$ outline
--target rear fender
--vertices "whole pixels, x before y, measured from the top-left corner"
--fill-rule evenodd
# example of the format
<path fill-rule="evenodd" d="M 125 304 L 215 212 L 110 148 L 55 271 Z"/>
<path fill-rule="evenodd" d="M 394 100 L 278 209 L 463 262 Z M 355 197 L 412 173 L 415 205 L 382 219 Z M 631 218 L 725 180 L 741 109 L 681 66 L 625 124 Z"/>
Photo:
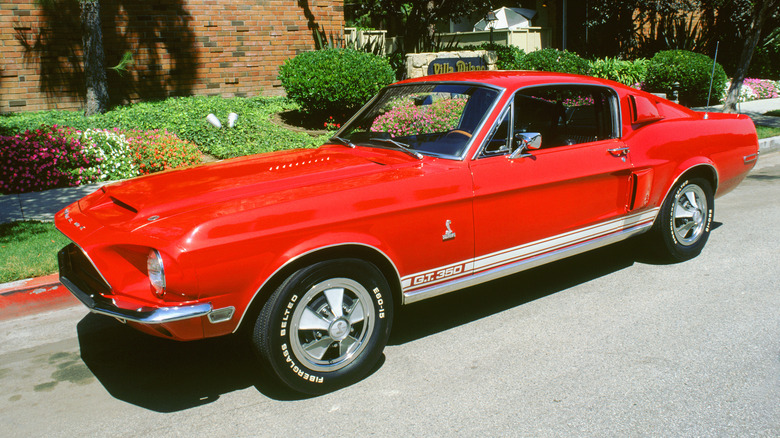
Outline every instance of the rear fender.
<path fill-rule="evenodd" d="M 674 175 L 677 175 L 669 184 L 665 185 L 660 193 L 657 204 L 660 207 L 671 191 L 677 184 L 686 178 L 701 177 L 712 183 L 713 192 L 717 189 L 718 185 L 719 177 L 716 167 L 712 162 L 704 157 L 697 157 L 685 161 L 675 170 Z"/>

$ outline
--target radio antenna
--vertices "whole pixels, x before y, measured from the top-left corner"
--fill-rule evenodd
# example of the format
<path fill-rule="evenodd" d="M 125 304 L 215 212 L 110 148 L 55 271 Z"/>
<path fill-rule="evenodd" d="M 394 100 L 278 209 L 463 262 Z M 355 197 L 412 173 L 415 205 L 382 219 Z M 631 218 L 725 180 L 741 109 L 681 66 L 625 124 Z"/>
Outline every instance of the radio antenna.
<path fill-rule="evenodd" d="M 716 43 L 716 49 L 714 58 L 710 84 L 708 93 L 707 104 L 707 108 L 705 112 L 704 119 L 708 119 L 708 113 L 709 109 L 713 83 L 718 52 L 719 46 L 719 40 Z"/>

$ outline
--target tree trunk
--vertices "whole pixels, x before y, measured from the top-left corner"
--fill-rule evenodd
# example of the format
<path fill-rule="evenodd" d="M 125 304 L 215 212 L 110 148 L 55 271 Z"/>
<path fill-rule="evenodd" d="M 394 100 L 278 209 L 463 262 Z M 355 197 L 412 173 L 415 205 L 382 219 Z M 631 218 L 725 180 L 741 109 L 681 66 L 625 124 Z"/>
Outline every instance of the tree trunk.
<path fill-rule="evenodd" d="M 743 82 L 747 74 L 751 59 L 756 46 L 759 41 L 761 29 L 766 19 L 775 9 L 778 4 L 778 0 L 765 0 L 754 5 L 750 27 L 746 35 L 739 61 L 724 104 L 724 112 L 732 113 L 736 112 L 736 107 Z"/>
<path fill-rule="evenodd" d="M 100 17 L 100 6 L 98 0 L 80 0 L 84 66 L 86 85 L 86 96 L 85 115 L 89 116 L 94 114 L 107 112 L 108 106 L 108 96 L 104 49 Z"/>

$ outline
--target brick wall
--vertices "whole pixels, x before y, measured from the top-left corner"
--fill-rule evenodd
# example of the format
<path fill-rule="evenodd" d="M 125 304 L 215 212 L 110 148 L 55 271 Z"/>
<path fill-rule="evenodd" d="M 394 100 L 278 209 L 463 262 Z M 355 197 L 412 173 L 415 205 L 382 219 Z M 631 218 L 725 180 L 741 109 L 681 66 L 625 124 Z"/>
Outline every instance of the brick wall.
<path fill-rule="evenodd" d="M 107 66 L 116 65 L 127 50 L 133 54 L 135 63 L 125 75 L 108 70 L 109 94 L 113 104 L 160 98 L 176 95 L 209 95 L 234 96 L 279 95 L 283 92 L 276 78 L 279 65 L 295 54 L 315 48 L 315 28 L 329 37 L 341 38 L 344 24 L 343 0 L 163 0 L 149 1 L 127 0 L 100 0 L 102 25 Z M 81 56 L 81 35 L 78 4 L 74 1 L 59 1 L 51 5 L 33 0 L 3 0 L 0 4 L 0 112 L 58 109 L 77 110 L 83 108 L 84 84 Z"/>

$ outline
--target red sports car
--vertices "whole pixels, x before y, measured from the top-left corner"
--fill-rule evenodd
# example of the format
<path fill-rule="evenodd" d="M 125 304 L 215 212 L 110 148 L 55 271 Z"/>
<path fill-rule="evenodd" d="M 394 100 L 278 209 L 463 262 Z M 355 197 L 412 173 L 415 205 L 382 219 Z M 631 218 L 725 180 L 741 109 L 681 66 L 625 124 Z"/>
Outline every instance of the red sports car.
<path fill-rule="evenodd" d="M 393 308 L 474 285 L 645 233 L 672 262 L 697 256 L 707 241 L 713 216 L 714 198 L 731 191 L 746 175 L 759 157 L 755 128 L 748 116 L 697 113 L 658 97 L 610 81 L 565 74 L 501 71 L 438 75 L 405 81 L 386 87 L 321 147 L 245 157 L 137 178 L 106 186 L 56 214 L 56 226 L 74 242 L 59 253 L 61 281 L 93 312 L 111 316 L 147 333 L 179 341 L 226 335 L 244 328 L 260 357 L 289 388 L 308 393 L 323 393 L 361 379 L 378 361 L 391 331 Z"/>

